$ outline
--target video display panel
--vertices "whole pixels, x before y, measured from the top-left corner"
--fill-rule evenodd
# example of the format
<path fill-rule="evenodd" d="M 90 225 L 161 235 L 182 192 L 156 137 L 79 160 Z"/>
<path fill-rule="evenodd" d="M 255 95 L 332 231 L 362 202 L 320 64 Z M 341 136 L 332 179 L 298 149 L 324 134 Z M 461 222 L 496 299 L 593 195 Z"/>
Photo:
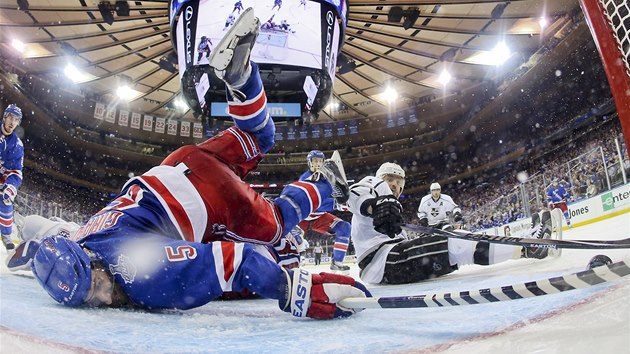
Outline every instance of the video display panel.
<path fill-rule="evenodd" d="M 252 52 L 252 60 L 261 63 L 274 63 L 307 67 L 318 69 L 322 69 L 321 18 L 321 5 L 317 2 L 302 0 L 203 0 L 198 3 L 198 14 L 194 34 L 194 49 L 193 65 L 206 65 L 209 54 L 244 10 L 252 6 L 261 23 L 261 28 L 257 41 Z"/>

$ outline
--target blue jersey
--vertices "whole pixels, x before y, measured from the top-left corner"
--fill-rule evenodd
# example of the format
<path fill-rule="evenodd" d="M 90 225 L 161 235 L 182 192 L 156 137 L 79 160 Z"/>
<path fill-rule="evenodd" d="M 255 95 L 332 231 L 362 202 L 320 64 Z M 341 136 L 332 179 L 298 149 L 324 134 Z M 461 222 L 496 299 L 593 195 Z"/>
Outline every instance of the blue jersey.
<path fill-rule="evenodd" d="M 559 184 L 556 187 L 552 186 L 548 188 L 547 193 L 547 202 L 550 203 L 567 202 L 570 197 L 570 195 L 563 186 Z"/>
<path fill-rule="evenodd" d="M 149 309 L 170 308 L 188 309 L 200 306 L 220 296 L 227 291 L 239 291 L 246 289 L 268 298 L 278 299 L 281 295 L 278 285 L 284 276 L 280 267 L 263 254 L 267 251 L 250 244 L 227 242 L 216 242 L 205 244 L 183 240 L 155 195 L 140 184 L 131 183 L 127 185 L 119 197 L 87 221 L 77 233 L 78 243 L 95 253 L 135 305 Z"/>
<path fill-rule="evenodd" d="M 334 198 L 330 195 L 329 197 L 322 200 L 321 205 L 313 214 L 316 214 L 318 211 L 320 215 L 324 212 L 329 212 L 335 210 L 334 206 L 335 206 Z M 309 177 L 314 173 L 309 170 L 308 170 L 302 174 L 299 178 L 299 181 L 303 181 L 309 178 Z"/>
<path fill-rule="evenodd" d="M 17 190 L 22 183 L 22 174 L 24 150 L 21 139 L 14 133 L 7 136 L 0 134 L 0 183 L 1 183 L 12 192 L 14 197 L 17 193 Z"/>

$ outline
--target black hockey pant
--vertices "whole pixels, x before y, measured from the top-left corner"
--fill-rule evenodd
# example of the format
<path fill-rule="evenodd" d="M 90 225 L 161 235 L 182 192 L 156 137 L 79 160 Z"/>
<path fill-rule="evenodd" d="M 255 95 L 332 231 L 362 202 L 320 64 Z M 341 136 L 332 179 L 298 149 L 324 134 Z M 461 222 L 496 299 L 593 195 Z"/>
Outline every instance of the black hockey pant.
<path fill-rule="evenodd" d="M 391 284 L 403 284 L 416 282 L 441 276 L 452 272 L 457 269 L 457 266 L 451 266 L 449 261 L 448 248 L 448 239 L 444 237 L 434 236 L 426 236 L 399 243 L 390 250 L 386 262 L 382 283 Z"/>

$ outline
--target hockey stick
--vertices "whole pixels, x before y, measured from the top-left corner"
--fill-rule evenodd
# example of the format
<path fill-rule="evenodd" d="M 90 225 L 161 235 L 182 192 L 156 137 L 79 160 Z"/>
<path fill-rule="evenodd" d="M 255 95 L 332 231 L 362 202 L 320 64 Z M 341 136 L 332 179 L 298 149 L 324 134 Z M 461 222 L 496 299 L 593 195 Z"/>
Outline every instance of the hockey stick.
<path fill-rule="evenodd" d="M 617 280 L 630 274 L 630 268 L 623 260 L 609 265 L 602 266 L 589 270 L 541 280 L 498 287 L 464 291 L 456 293 L 431 293 L 409 296 L 380 297 L 366 298 L 347 298 L 340 301 L 338 305 L 349 308 L 418 308 L 469 305 L 515 300 L 558 293 L 576 289 L 587 288 L 602 283 Z"/>
<path fill-rule="evenodd" d="M 492 243 L 496 243 L 529 247 L 538 247 L 554 249 L 623 249 L 630 248 L 630 238 L 615 240 L 566 240 L 525 238 L 487 235 L 464 232 L 455 232 L 439 229 L 408 224 L 401 226 L 406 230 L 445 237 Z"/>

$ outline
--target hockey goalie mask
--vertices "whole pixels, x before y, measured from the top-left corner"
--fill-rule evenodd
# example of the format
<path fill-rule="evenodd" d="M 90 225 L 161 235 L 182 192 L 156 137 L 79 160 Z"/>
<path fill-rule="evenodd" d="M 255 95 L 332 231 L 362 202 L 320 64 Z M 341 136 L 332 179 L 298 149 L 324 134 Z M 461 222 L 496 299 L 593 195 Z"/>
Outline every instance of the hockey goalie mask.
<path fill-rule="evenodd" d="M 307 163 L 310 171 L 312 172 L 316 172 L 322 165 L 324 161 L 325 157 L 324 153 L 322 151 L 316 150 L 312 150 L 314 151 L 309 152 L 307 156 Z"/>
<path fill-rule="evenodd" d="M 399 198 L 402 193 L 404 189 L 405 183 L 405 172 L 400 165 L 393 163 L 386 162 L 382 164 L 379 168 L 376 173 L 376 177 L 383 179 L 389 186 L 392 192 L 396 198 Z"/>

